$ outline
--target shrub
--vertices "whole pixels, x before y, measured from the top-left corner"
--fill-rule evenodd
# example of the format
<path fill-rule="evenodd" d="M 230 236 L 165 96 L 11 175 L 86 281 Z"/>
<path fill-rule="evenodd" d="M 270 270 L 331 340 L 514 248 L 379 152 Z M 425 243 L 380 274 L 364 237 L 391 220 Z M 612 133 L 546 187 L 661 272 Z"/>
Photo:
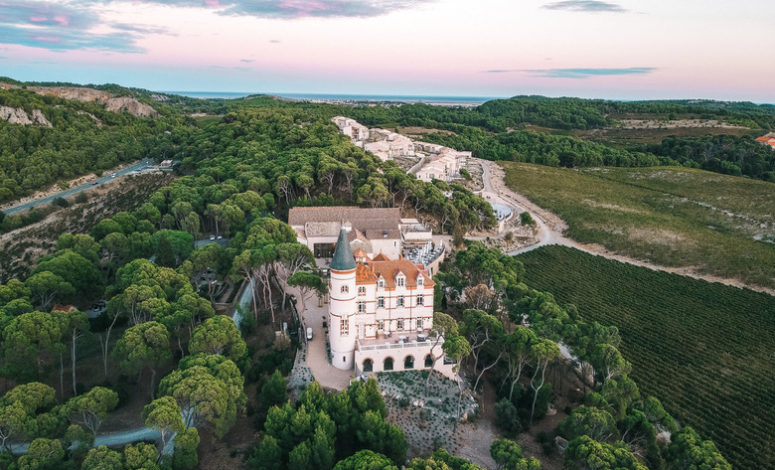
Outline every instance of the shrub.
<path fill-rule="evenodd" d="M 509 436 L 515 435 L 522 431 L 522 427 L 517 409 L 512 402 L 505 398 L 503 398 L 495 404 L 495 424 L 503 433 Z"/>
<path fill-rule="evenodd" d="M 53 205 L 65 208 L 70 206 L 70 203 L 65 199 L 61 197 L 58 197 L 53 200 Z"/>
<path fill-rule="evenodd" d="M 198 463 L 198 458 L 197 449 L 200 439 L 196 428 L 190 428 L 182 433 L 178 434 L 174 442 L 174 446 L 173 469 L 178 470 L 188 470 L 196 467 Z"/>

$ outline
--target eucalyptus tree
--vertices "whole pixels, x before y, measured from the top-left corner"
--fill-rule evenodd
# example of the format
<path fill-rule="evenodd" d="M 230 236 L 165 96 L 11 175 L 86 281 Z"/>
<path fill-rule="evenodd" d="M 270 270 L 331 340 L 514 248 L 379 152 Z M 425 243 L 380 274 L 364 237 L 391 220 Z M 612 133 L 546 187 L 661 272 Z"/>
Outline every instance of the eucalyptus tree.
<path fill-rule="evenodd" d="M 535 407 L 540 389 L 545 385 L 545 378 L 546 370 L 549 364 L 560 356 L 560 350 L 556 343 L 550 340 L 544 339 L 533 345 L 531 349 L 531 354 L 533 362 L 534 372 L 529 384 L 534 393 L 531 408 L 530 423 L 532 427 L 535 411 Z"/>

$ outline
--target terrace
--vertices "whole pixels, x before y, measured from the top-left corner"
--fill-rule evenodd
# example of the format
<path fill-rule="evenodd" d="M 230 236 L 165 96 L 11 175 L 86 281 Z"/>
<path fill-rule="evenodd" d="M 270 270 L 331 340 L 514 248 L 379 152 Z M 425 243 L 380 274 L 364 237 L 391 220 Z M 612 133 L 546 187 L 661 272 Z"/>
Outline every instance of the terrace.
<path fill-rule="evenodd" d="M 361 351 L 373 350 L 396 349 L 424 347 L 427 348 L 433 346 L 436 338 L 429 338 L 430 330 L 425 330 L 414 332 L 405 331 L 399 332 L 393 332 L 386 334 L 378 334 L 376 338 L 368 338 L 358 339 L 356 342 L 357 349 Z M 439 344 L 444 343 L 442 339 Z"/>
<path fill-rule="evenodd" d="M 429 240 L 423 247 L 412 248 L 406 251 L 404 255 L 407 259 L 416 264 L 426 267 L 432 264 L 444 254 L 445 250 L 445 246 L 441 243 L 436 246 Z"/>

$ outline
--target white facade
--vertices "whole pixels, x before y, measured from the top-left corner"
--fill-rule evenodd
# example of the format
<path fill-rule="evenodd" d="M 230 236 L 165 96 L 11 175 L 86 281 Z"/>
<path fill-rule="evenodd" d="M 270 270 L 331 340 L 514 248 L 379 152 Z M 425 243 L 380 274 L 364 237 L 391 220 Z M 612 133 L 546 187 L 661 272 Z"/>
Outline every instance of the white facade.
<path fill-rule="evenodd" d="M 356 291 L 355 270 L 347 271 L 339 271 L 331 269 L 330 273 L 329 290 L 330 294 L 329 311 L 329 337 L 333 365 L 340 369 L 353 369 L 353 354 L 356 338 L 349 330 L 356 309 L 355 296 Z"/>
<path fill-rule="evenodd" d="M 453 375 L 452 364 L 445 364 L 440 344 L 430 354 L 434 343 L 428 337 L 433 325 L 433 307 L 434 283 L 425 271 L 406 259 L 391 260 L 381 255 L 371 260 L 362 252 L 358 252 L 356 269 L 345 271 L 336 270 L 332 264 L 330 281 L 329 334 L 332 364 L 338 368 L 363 373 L 430 368 L 435 363 L 435 369 L 449 376 Z"/>

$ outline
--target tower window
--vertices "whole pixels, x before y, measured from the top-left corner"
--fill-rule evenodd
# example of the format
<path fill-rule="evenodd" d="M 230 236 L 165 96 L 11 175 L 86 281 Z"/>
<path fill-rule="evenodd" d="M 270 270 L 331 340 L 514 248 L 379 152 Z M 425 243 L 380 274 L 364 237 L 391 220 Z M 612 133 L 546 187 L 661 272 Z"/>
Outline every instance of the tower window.
<path fill-rule="evenodd" d="M 347 285 L 343 285 L 341 288 L 341 293 L 345 294 L 349 292 L 349 287 Z"/>

